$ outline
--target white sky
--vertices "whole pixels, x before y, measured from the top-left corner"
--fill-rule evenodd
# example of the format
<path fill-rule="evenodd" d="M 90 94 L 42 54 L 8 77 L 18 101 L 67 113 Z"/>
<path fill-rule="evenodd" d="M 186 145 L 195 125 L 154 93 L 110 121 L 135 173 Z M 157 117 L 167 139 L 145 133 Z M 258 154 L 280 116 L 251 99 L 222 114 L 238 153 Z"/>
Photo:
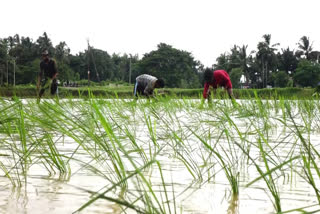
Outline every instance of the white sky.
<path fill-rule="evenodd" d="M 240 46 L 244 44 L 248 45 L 248 50 L 255 50 L 258 42 L 263 40 L 262 34 L 271 34 L 271 43 L 280 43 L 281 49 L 289 46 L 292 50 L 297 48 L 296 44 L 302 36 L 307 35 L 313 43 L 314 50 L 320 50 L 320 37 L 319 20 L 320 0 L 200 0 L 75 0 L 57 0 L 53 1 L 39 0 L 4 0 L 0 2 L 1 7 L 0 18 L 0 38 L 11 36 L 17 33 L 21 36 L 29 36 L 35 41 L 45 30 L 55 46 L 61 41 L 65 41 L 74 54 L 87 48 L 86 39 L 89 38 L 92 46 L 106 51 L 110 54 L 115 53 L 121 54 L 125 53 L 138 54 L 140 58 L 146 53 L 156 49 L 157 45 L 161 42 L 171 45 L 175 48 L 191 52 L 195 59 L 199 60 L 206 66 L 211 66 L 219 55 L 229 50 L 235 44 Z"/>

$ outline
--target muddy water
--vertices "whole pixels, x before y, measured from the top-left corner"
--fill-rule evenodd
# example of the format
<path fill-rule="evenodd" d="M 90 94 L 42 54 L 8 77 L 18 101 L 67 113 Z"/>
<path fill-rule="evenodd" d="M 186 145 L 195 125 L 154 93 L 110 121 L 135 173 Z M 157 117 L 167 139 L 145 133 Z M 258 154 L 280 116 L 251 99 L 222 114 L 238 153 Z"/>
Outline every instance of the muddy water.
<path fill-rule="evenodd" d="M 164 114 L 165 109 L 158 108 L 158 118 L 150 113 L 152 124 L 156 124 L 156 134 L 157 142 L 162 150 L 156 157 L 161 165 L 172 213 L 175 208 L 178 213 L 275 213 L 272 196 L 262 178 L 247 188 L 248 183 L 260 176 L 255 166 L 239 148 L 235 143 L 242 145 L 250 145 L 250 156 L 261 169 L 266 170 L 257 143 L 259 135 L 251 125 L 253 120 L 262 127 L 267 121 L 269 129 L 262 134 L 267 137 L 268 146 L 264 145 L 264 149 L 270 154 L 269 161 L 270 169 L 287 160 L 289 156 L 299 155 L 301 151 L 300 143 L 296 134 L 282 123 L 275 119 L 283 117 L 275 113 L 265 121 L 250 116 L 243 118 L 236 113 L 230 115 L 237 127 L 244 136 L 245 142 L 241 139 L 232 125 L 226 121 L 220 121 L 224 116 L 222 112 L 204 109 L 200 111 L 180 108 L 172 109 Z M 107 178 L 115 178 L 107 167 L 107 160 L 103 163 L 96 161 L 84 150 L 80 148 L 73 154 L 78 147 L 78 143 L 73 139 L 66 136 L 59 138 L 62 133 L 56 132 L 55 139 L 61 139 L 56 142 L 57 149 L 68 158 L 74 154 L 74 158 L 82 162 L 70 160 L 71 175 L 49 174 L 43 165 L 34 158 L 34 163 L 29 165 L 28 174 L 21 187 L 13 187 L 9 180 L 3 176 L 4 172 L 0 170 L 0 213 L 72 213 L 91 199 L 91 195 L 88 191 L 96 192 L 111 185 Z M 303 172 L 303 164 L 300 158 L 272 173 L 272 176 L 279 191 L 283 211 L 306 207 L 304 211 L 312 211 L 320 209 L 316 195 L 311 185 L 306 182 Z M 152 142 L 143 114 L 139 109 L 135 112 L 125 109 L 122 113 L 126 118 L 117 117 L 119 124 L 126 124 L 134 133 L 136 141 L 148 154 L 156 149 Z M 218 159 L 207 150 L 192 131 L 202 136 L 218 152 L 224 157 L 226 162 L 239 176 L 239 194 L 237 198 L 232 197 L 231 187 Z M 122 213 L 121 207 L 113 202 L 100 199 L 84 209 L 81 213 Z M 152 186 L 160 201 L 165 201 L 160 173 L 157 166 L 153 166 L 143 174 L 150 179 Z M 134 181 L 128 181 L 127 199 L 133 201 L 139 194 L 140 190 Z M 6 166 L 13 166 L 14 161 L 10 154 L 10 150 L 2 146 L 1 153 L 10 156 L 0 156 L 0 161 Z M 320 150 L 320 132 L 315 127 L 310 134 L 310 143 Z M 101 175 L 92 170 L 88 165 L 98 168 L 106 175 Z M 320 179 L 313 170 L 316 186 L 320 186 Z M 137 163 L 142 163 L 140 156 L 131 153 Z M 303 127 L 302 119 L 296 114 L 295 121 Z M 175 141 L 172 137 L 174 133 L 178 135 L 182 141 Z M 129 139 L 122 136 L 122 143 L 129 143 Z M 116 190 L 112 195 L 116 198 L 120 191 Z M 9 140 L 8 136 L 1 134 L 2 139 Z M 132 166 L 127 162 L 127 170 L 132 170 Z M 229 135 L 222 134 L 224 130 L 229 130 Z M 127 214 L 136 212 L 131 210 L 126 210 Z M 11 173 L 16 178 L 20 174 Z M 185 162 L 191 163 L 187 168 Z M 304 132 L 305 137 L 309 136 Z"/>

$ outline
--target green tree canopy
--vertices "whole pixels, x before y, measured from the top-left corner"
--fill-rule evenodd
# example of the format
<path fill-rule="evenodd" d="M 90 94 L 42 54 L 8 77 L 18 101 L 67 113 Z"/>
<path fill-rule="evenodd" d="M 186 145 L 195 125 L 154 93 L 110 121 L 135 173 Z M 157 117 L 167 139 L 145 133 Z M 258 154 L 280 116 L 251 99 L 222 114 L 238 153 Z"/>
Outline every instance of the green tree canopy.
<path fill-rule="evenodd" d="M 320 80 L 320 66 L 318 63 L 314 63 L 307 60 L 302 60 L 299 64 L 295 74 L 293 78 L 294 78 L 295 83 L 301 86 L 306 87 L 308 86 L 315 87 Z"/>
<path fill-rule="evenodd" d="M 275 52 L 277 50 L 276 47 L 280 45 L 277 43 L 271 45 L 271 35 L 269 34 L 265 34 L 264 36 L 263 34 L 264 41 L 258 43 L 258 47 L 257 45 L 258 50 L 256 58 L 261 67 L 261 75 L 262 83 L 263 87 L 266 87 L 269 82 L 268 77 L 269 79 L 270 72 L 274 71 L 276 68 L 277 62 L 277 58 Z"/>
<path fill-rule="evenodd" d="M 312 42 L 311 44 L 310 41 L 309 37 L 305 36 L 304 36 L 302 37 L 301 37 L 299 41 L 301 42 L 298 43 L 298 47 L 306 57 L 306 59 L 309 59 L 309 55 L 313 48 L 312 46 Z"/>
<path fill-rule="evenodd" d="M 243 73 L 242 69 L 240 68 L 233 68 L 230 73 L 230 79 L 232 83 L 233 88 L 240 88 L 240 79 Z"/>
<path fill-rule="evenodd" d="M 290 73 L 292 74 L 296 69 L 298 65 L 298 61 L 294 53 L 294 51 L 291 51 L 288 46 L 288 48 L 286 49 L 282 49 L 282 53 L 278 53 L 278 60 L 279 62 L 278 69 L 284 71 L 288 74 Z"/>
<path fill-rule="evenodd" d="M 289 74 L 288 76 L 287 72 L 283 71 L 280 71 L 276 73 L 275 74 L 273 78 L 274 78 L 274 86 L 277 87 L 287 87 L 289 80 Z"/>
<path fill-rule="evenodd" d="M 28 37 L 21 36 L 18 34 L 4 38 L 0 38 L 0 84 L 2 85 L 8 81 L 9 85 L 13 83 L 14 75 L 17 84 L 26 84 L 33 83 L 39 70 L 39 63 L 41 59 L 41 54 L 44 49 L 47 49 L 52 57 L 56 60 L 58 66 L 59 78 L 62 81 L 73 81 L 79 79 L 88 79 L 88 71 L 90 71 L 90 81 L 122 81 L 134 83 L 136 77 L 141 74 L 146 73 L 164 79 L 167 87 L 181 87 L 186 88 L 201 87 L 203 82 L 203 66 L 200 62 L 195 60 L 190 52 L 176 49 L 169 45 L 162 43 L 158 45 L 157 49 L 145 54 L 140 60 L 138 55 L 126 54 L 120 55 L 115 53 L 111 54 L 104 50 L 91 47 L 88 43 L 88 49 L 73 55 L 67 44 L 63 41 L 59 42 L 54 46 L 46 32 L 45 32 L 34 41 Z M 265 34 L 262 41 L 258 43 L 256 50 L 248 51 L 248 45 L 239 46 L 236 44 L 228 51 L 220 55 L 217 59 L 212 61 L 213 69 L 224 69 L 231 75 L 232 70 L 239 68 L 241 69 L 246 78 L 246 84 L 255 88 L 265 88 L 267 84 L 280 87 L 285 84 L 279 81 L 286 78 L 283 73 L 278 71 L 285 71 L 289 76 L 291 81 L 293 76 L 296 84 L 302 86 L 313 86 L 314 82 L 308 83 L 307 79 L 314 81 L 318 81 L 315 69 L 311 72 L 304 61 L 310 62 L 310 66 L 316 66 L 320 60 L 320 50 L 313 50 L 312 43 L 308 37 L 304 36 L 298 40 L 298 49 L 295 51 L 289 48 L 277 50 L 279 43 L 271 44 L 271 34 Z M 299 62 L 301 63 L 297 70 Z M 237 83 L 233 83 L 235 87 Z"/>
<path fill-rule="evenodd" d="M 158 49 L 149 53 L 145 54 L 143 58 L 138 62 L 135 73 L 136 75 L 135 77 L 141 74 L 148 74 L 164 79 L 166 87 L 199 87 L 200 83 L 197 70 L 200 65 L 199 61 L 195 61 L 191 54 L 191 53 L 173 48 L 172 46 L 162 43 L 158 45 Z"/>

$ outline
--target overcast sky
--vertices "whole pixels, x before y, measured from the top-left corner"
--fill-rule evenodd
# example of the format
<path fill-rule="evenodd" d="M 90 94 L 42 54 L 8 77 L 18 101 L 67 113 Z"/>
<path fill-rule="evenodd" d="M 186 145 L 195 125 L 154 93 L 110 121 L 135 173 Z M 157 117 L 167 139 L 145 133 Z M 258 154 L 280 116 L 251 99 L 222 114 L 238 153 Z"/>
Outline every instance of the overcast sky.
<path fill-rule="evenodd" d="M 61 41 L 65 41 L 74 54 L 87 48 L 86 39 L 89 38 L 90 44 L 96 48 L 108 51 L 109 54 L 118 53 L 138 54 L 140 58 L 146 53 L 156 49 L 159 43 L 165 43 L 171 45 L 175 48 L 191 52 L 195 59 L 199 60 L 206 66 L 211 66 L 220 54 L 229 51 L 234 44 L 241 45 L 248 45 L 248 50 L 255 50 L 258 42 L 262 40 L 262 34 L 272 34 L 271 43 L 280 43 L 280 48 L 287 48 L 296 49 L 300 38 L 305 35 L 309 36 L 315 50 L 320 50 L 320 31 L 319 27 L 320 21 L 319 15 L 320 5 L 319 0 L 205 0 L 89 0 L 57 0 L 53 1 L 39 0 L 4 0 L 0 2 L 1 7 L 0 18 L 0 38 L 11 36 L 17 33 L 21 36 L 29 36 L 35 41 L 45 30 L 55 46 Z"/>

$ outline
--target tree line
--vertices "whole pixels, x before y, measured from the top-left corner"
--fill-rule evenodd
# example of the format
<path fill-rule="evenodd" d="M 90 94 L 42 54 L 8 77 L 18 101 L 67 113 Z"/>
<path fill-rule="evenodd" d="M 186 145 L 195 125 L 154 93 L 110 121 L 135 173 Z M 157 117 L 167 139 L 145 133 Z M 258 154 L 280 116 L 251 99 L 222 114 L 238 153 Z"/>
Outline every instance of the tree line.
<path fill-rule="evenodd" d="M 138 75 L 146 73 L 165 79 L 166 87 L 189 88 L 195 88 L 202 87 L 203 83 L 202 77 L 205 66 L 199 61 L 194 59 L 190 52 L 177 49 L 167 44 L 162 43 L 158 44 L 157 49 L 143 55 L 141 59 L 136 55 L 126 54 L 120 55 L 115 53 L 111 55 L 106 51 L 91 47 L 88 41 L 88 49 L 73 55 L 65 41 L 61 41 L 55 47 L 45 31 L 35 42 L 29 37 L 21 37 L 17 34 L 6 38 L 0 38 L 0 85 L 34 84 L 39 70 L 40 57 L 43 50 L 48 50 L 51 56 L 56 60 L 59 73 L 59 81 L 64 82 L 80 82 L 87 84 L 88 80 L 102 84 L 110 82 L 133 82 Z M 320 82 L 320 52 L 313 49 L 313 45 L 309 38 L 304 36 L 298 40 L 296 50 L 288 48 L 280 48 L 280 43 L 271 43 L 271 34 L 266 34 L 258 44 L 256 50 L 248 52 L 248 45 L 234 45 L 231 50 L 221 54 L 214 62 L 211 69 L 223 69 L 229 72 L 234 88 L 245 87 L 257 88 L 274 87 L 287 87 L 300 86 L 305 87 L 309 86 L 314 87 Z"/>
<path fill-rule="evenodd" d="M 309 86 L 314 87 L 320 82 L 320 67 L 319 63 L 320 57 L 320 52 L 313 49 L 313 44 L 307 36 L 302 36 L 297 44 L 297 49 L 281 48 L 279 43 L 271 43 L 271 34 L 262 35 L 263 40 L 257 44 L 257 50 L 249 52 L 247 50 L 248 46 L 246 45 L 239 46 L 235 45 L 229 52 L 221 54 L 217 59 L 217 63 L 213 66 L 217 69 L 224 69 L 228 71 L 234 85 L 239 87 L 239 79 L 242 74 L 245 77 L 243 81 L 243 85 L 247 85 L 256 88 L 264 88 L 268 86 L 277 87 L 287 87 L 300 86 L 305 87 Z"/>

